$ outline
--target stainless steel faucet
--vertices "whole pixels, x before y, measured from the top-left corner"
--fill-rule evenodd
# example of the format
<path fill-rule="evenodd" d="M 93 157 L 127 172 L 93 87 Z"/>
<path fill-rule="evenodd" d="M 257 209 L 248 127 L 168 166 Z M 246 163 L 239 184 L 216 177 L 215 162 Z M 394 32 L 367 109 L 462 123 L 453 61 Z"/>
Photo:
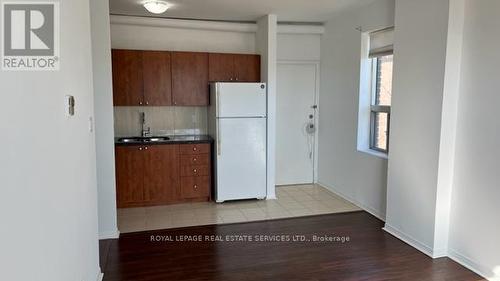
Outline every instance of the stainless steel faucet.
<path fill-rule="evenodd" d="M 141 137 L 149 137 L 151 134 L 151 128 L 149 127 L 148 126 L 146 130 L 145 128 L 146 124 L 146 116 L 145 112 L 141 112 L 140 114 L 141 124 Z"/>

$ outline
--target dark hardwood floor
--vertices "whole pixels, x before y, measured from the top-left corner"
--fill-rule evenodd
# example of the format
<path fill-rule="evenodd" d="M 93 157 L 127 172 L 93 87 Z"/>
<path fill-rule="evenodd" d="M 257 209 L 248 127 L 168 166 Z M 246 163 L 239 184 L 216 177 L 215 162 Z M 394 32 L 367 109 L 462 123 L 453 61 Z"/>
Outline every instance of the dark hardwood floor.
<path fill-rule="evenodd" d="M 288 280 L 330 280 L 355 281 L 398 280 L 475 281 L 484 279 L 446 257 L 435 261 L 382 230 L 383 223 L 365 212 L 347 213 L 238 224 L 194 227 L 179 229 L 125 234 L 118 240 L 101 240 L 101 264 L 105 281 L 202 280 L 271 280 L 275 281 Z M 311 241 L 295 242 L 256 242 L 255 239 L 273 238 L 273 235 L 290 235 L 289 238 L 298 237 L 308 240 L 314 239 L 312 235 L 334 237 L 350 237 L 349 241 L 341 242 L 315 242 Z M 202 242 L 189 242 L 169 241 L 157 242 L 151 241 L 152 235 L 156 240 L 165 237 L 175 240 L 187 237 L 183 235 L 202 235 Z M 254 242 L 231 242 L 226 239 L 226 235 L 248 235 L 253 238 Z M 205 241 L 206 236 L 215 235 L 224 241 L 218 242 Z"/>

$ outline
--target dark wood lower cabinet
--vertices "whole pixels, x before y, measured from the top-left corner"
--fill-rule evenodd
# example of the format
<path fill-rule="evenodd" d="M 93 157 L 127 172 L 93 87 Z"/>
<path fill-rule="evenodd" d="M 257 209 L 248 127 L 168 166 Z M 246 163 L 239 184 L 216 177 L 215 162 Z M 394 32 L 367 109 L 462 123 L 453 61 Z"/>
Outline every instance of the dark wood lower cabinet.
<path fill-rule="evenodd" d="M 159 145 L 116 146 L 115 150 L 117 189 L 117 207 L 122 208 L 161 205 L 194 201 L 210 201 L 211 183 L 210 144 L 163 144 Z"/>
<path fill-rule="evenodd" d="M 144 172 L 145 164 L 143 152 L 140 147 L 132 146 L 118 146 L 115 148 L 116 174 L 117 196 L 117 202 L 118 208 L 132 206 L 138 202 L 144 202 Z"/>
<path fill-rule="evenodd" d="M 144 190 L 146 203 L 157 204 L 175 202 L 179 196 L 179 189 L 180 185 L 179 176 L 179 145 L 155 145 L 145 147 Z"/>

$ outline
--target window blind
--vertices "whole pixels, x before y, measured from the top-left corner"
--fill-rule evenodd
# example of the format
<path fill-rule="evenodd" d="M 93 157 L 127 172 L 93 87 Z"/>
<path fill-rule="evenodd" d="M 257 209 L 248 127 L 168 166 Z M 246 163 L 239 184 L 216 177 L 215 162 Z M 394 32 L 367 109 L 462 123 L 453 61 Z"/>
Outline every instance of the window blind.
<path fill-rule="evenodd" d="M 370 33 L 370 44 L 369 57 L 371 58 L 389 55 L 393 54 L 394 30 L 393 26 L 392 28 L 388 28 Z"/>

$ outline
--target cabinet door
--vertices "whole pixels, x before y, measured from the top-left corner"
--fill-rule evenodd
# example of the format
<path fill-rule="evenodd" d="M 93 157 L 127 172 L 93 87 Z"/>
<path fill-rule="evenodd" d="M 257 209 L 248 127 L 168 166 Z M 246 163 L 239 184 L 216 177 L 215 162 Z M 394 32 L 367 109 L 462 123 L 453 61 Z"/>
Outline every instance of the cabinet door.
<path fill-rule="evenodd" d="M 231 54 L 227 54 L 209 53 L 209 82 L 227 82 L 235 80 L 234 71 L 234 56 Z"/>
<path fill-rule="evenodd" d="M 261 82 L 260 71 L 260 55 L 247 55 L 239 54 L 234 56 L 234 69 L 236 80 L 239 82 Z"/>
<path fill-rule="evenodd" d="M 168 203 L 177 200 L 180 196 L 180 190 L 179 167 L 180 162 L 179 157 L 179 145 L 154 145 L 152 146 L 148 146 L 145 150 L 145 173 L 144 180 L 145 200 L 149 203 Z"/>
<path fill-rule="evenodd" d="M 143 175 L 144 177 L 144 154 L 141 146 L 117 146 L 115 149 L 117 196 L 117 202 L 118 208 L 121 208 L 140 205 L 144 202 Z"/>
<path fill-rule="evenodd" d="M 173 100 L 173 104 L 179 106 L 207 106 L 209 103 L 208 68 L 208 53 L 178 52 L 172 52 L 172 75 L 173 87 L 172 92 Z"/>
<path fill-rule="evenodd" d="M 143 101 L 143 90 L 142 51 L 126 50 L 112 50 L 112 61 L 113 83 L 113 98 L 115 106 L 135 106 L 142 105 Z"/>
<path fill-rule="evenodd" d="M 156 106 L 167 106 L 172 105 L 171 85 L 171 56 L 170 52 L 148 51 L 143 51 L 143 69 L 144 91 L 144 101 L 145 105 Z"/>

